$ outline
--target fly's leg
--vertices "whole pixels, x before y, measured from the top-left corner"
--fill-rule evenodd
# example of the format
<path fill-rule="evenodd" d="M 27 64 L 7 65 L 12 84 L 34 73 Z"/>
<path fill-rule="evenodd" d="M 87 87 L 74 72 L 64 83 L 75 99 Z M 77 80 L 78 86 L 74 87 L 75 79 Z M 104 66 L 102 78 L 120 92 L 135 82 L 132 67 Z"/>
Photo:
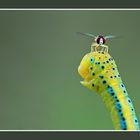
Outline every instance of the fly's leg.
<path fill-rule="evenodd" d="M 106 45 L 101 45 L 101 51 L 106 52 L 108 52 L 108 46 Z"/>
<path fill-rule="evenodd" d="M 91 46 L 91 52 L 98 51 L 99 47 L 100 46 L 96 43 L 93 43 Z"/>
<path fill-rule="evenodd" d="M 100 45 L 96 43 L 93 43 L 91 46 L 91 52 L 98 51 L 108 52 L 108 46 L 106 45 Z"/>

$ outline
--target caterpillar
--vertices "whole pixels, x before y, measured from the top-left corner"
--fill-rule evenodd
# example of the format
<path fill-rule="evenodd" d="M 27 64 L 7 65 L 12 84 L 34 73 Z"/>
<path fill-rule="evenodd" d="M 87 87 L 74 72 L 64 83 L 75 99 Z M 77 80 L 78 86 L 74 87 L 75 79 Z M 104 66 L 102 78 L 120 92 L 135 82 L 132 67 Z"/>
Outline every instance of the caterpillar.
<path fill-rule="evenodd" d="M 139 123 L 137 118 L 136 115 L 134 107 L 126 89 L 124 84 L 123 83 L 116 64 L 114 60 L 108 52 L 108 47 L 105 43 L 107 39 L 113 38 L 116 36 L 105 36 L 107 37 L 101 36 L 95 36 L 91 34 L 87 33 L 79 33 L 81 34 L 95 38 L 95 42 L 92 43 L 91 48 L 91 52 L 85 55 L 81 61 L 81 62 L 78 68 L 78 72 L 83 79 L 84 79 L 81 83 L 82 85 L 99 94 L 101 97 L 107 108 L 110 112 L 113 124 L 115 129 L 118 130 L 139 130 Z"/>

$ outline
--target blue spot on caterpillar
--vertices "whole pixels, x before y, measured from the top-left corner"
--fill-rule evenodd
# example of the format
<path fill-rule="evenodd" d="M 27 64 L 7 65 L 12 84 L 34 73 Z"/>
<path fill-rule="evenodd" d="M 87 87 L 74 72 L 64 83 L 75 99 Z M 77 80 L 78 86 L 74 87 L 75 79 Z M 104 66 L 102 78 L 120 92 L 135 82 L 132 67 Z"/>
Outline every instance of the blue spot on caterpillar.
<path fill-rule="evenodd" d="M 93 63 L 94 63 L 94 58 L 90 58 L 90 62 Z"/>

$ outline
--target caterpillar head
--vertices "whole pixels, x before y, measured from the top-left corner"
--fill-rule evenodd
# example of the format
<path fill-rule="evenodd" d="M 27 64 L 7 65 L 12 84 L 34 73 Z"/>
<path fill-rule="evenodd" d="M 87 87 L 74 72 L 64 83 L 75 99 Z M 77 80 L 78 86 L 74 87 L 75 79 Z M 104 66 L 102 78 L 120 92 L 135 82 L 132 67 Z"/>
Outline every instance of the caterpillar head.
<path fill-rule="evenodd" d="M 85 81 L 89 81 L 90 80 L 89 77 L 90 77 L 89 74 L 91 70 L 93 70 L 94 67 L 93 66 L 95 59 L 94 54 L 93 53 L 89 53 L 85 55 L 82 60 L 78 68 L 78 71 L 81 77 L 84 78 Z"/>
<path fill-rule="evenodd" d="M 89 88 L 90 88 L 90 83 L 93 79 L 92 75 L 91 77 L 91 72 L 96 70 L 95 64 L 96 54 L 94 53 L 89 53 L 85 55 L 82 60 L 78 68 L 78 72 L 80 75 L 80 76 L 85 80 L 81 81 L 81 84 Z"/>
<path fill-rule="evenodd" d="M 115 81 L 119 79 L 119 75 L 115 62 L 111 56 L 106 52 L 99 51 L 95 51 L 90 53 L 89 53 L 85 55 L 81 61 L 81 62 L 78 68 L 78 72 L 80 75 L 80 76 L 85 80 L 81 81 L 81 84 L 89 88 L 90 89 L 94 90 L 98 92 L 100 92 L 106 88 L 109 85 L 110 81 Z"/>

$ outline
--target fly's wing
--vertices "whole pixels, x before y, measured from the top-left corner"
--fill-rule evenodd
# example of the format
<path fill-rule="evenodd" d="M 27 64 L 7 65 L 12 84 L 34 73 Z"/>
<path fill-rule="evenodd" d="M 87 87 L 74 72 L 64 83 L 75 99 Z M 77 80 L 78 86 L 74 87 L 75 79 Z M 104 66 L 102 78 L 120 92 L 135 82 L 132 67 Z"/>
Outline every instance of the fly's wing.
<path fill-rule="evenodd" d="M 92 34 L 88 33 L 76 32 L 79 34 L 84 35 L 89 37 L 96 38 L 96 36 Z"/>
<path fill-rule="evenodd" d="M 117 37 L 113 35 L 109 35 L 104 37 L 106 38 L 104 39 L 110 39 L 117 38 Z"/>

